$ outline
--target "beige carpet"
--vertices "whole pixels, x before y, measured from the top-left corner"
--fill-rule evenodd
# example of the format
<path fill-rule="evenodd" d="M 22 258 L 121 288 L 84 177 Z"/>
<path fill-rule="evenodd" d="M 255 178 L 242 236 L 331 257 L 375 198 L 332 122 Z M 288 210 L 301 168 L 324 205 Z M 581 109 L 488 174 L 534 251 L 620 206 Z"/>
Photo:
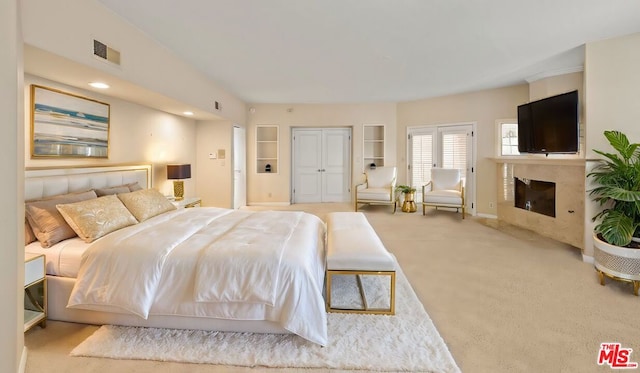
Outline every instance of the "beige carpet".
<path fill-rule="evenodd" d="M 603 342 L 620 342 L 625 347 L 633 348 L 632 361 L 640 361 L 640 298 L 633 296 L 630 285 L 608 280 L 605 287 L 599 286 L 593 266 L 582 262 L 579 250 L 538 236 L 534 233 L 511 228 L 499 230 L 482 223 L 483 219 L 460 219 L 459 215 L 444 211 L 429 210 L 427 216 L 399 212 L 392 216 L 388 207 L 378 206 L 363 210 L 389 250 L 395 254 L 408 279 L 463 372 L 610 372 L 609 367 L 598 367 L 596 362 L 599 345 Z M 201 372 L 254 372 L 252 368 L 91 358 L 70 357 L 69 352 L 95 331 L 98 327 L 56 322 L 49 322 L 46 329 L 34 328 L 24 336 L 28 351 L 27 372 Z M 303 209 L 323 217 L 328 211 L 351 211 L 351 205 L 293 205 L 289 209 Z M 277 369 L 284 372 L 321 372 L 326 370 Z"/>
<path fill-rule="evenodd" d="M 328 318 L 328 333 L 329 343 L 323 347 L 291 334 L 230 333 L 169 329 L 103 326 L 71 352 L 71 356 L 83 356 L 200 363 L 254 367 L 281 367 L 351 369 L 392 372 L 409 371 L 455 373 L 460 371 L 425 310 L 408 283 L 402 271 L 398 269 L 396 279 L 396 314 L 392 316 L 384 315 L 362 315 L 346 313 L 329 313 Z M 350 305 L 352 299 L 360 297 L 354 276 L 335 276 L 332 286 L 335 298 L 340 304 Z M 378 276 L 363 276 L 364 291 L 372 295 L 386 291 L 388 299 L 389 282 Z"/>

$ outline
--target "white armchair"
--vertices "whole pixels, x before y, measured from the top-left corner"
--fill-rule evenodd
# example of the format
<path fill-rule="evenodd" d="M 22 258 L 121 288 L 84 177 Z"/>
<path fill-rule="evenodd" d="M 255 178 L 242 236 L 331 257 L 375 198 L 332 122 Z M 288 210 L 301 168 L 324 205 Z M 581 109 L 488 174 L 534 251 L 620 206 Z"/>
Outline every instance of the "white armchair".
<path fill-rule="evenodd" d="M 455 169 L 431 168 L 431 181 L 422 187 L 422 199 L 423 215 L 425 215 L 425 206 L 445 207 L 460 209 L 462 210 L 462 218 L 465 219 L 465 201 L 464 190 L 465 185 L 461 170 Z"/>
<path fill-rule="evenodd" d="M 365 172 L 365 182 L 355 186 L 355 211 L 358 211 L 358 204 L 386 204 L 393 205 L 393 212 L 396 213 L 396 201 L 395 194 L 396 178 L 397 174 L 396 167 L 378 167 Z"/>

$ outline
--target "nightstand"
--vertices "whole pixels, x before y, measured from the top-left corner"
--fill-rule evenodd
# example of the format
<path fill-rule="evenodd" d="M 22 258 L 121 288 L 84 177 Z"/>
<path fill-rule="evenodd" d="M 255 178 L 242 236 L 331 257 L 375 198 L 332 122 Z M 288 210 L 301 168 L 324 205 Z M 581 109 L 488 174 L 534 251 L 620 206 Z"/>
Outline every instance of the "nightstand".
<path fill-rule="evenodd" d="M 185 198 L 179 201 L 174 200 L 170 201 L 178 208 L 185 208 L 200 207 L 201 205 L 201 199 L 197 197 L 185 197 Z"/>
<path fill-rule="evenodd" d="M 24 303 L 24 330 L 25 332 L 38 323 L 42 328 L 46 327 L 47 292 L 46 283 L 45 258 L 45 254 L 31 254 L 25 253 L 24 292 L 25 290 Z"/>

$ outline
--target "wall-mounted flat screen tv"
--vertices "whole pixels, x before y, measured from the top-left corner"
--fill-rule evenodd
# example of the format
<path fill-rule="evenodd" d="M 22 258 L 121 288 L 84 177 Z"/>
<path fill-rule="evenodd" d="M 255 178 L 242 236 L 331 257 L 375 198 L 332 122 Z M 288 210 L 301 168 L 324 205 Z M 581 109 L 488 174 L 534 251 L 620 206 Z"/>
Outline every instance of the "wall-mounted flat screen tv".
<path fill-rule="evenodd" d="M 518 106 L 518 152 L 523 153 L 577 153 L 579 144 L 578 96 L 578 90 L 542 99 Z"/>

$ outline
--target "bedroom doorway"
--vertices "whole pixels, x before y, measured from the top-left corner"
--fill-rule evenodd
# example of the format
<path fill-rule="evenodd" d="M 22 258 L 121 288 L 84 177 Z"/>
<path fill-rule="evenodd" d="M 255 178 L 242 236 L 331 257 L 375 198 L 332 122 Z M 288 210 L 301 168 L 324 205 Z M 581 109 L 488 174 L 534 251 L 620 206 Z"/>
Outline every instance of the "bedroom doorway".
<path fill-rule="evenodd" d="M 351 128 L 294 128 L 292 132 L 292 203 L 350 202 L 351 198 L 350 186 L 351 160 Z"/>
<path fill-rule="evenodd" d="M 233 204 L 233 208 L 236 209 L 246 206 L 246 133 L 245 129 L 234 125 L 233 130 Z"/>

